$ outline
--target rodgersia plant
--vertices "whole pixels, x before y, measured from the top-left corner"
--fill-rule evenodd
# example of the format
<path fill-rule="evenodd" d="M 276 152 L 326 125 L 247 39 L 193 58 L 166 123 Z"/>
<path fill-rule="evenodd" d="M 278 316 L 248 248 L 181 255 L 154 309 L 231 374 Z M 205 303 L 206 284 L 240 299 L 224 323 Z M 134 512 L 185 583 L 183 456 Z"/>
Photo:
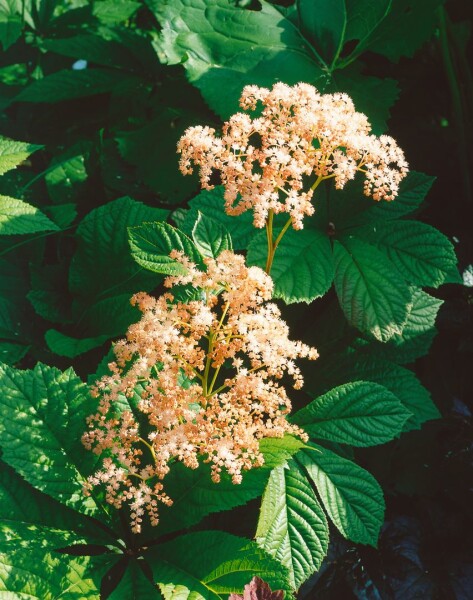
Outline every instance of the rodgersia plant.
<path fill-rule="evenodd" d="M 107 67 L 123 59 L 130 84 L 113 95 L 113 119 L 143 104 L 154 121 L 136 124 L 133 116 L 103 128 L 97 150 L 96 180 L 104 179 L 103 197 L 140 190 L 142 198 L 165 200 L 157 209 L 126 196 L 92 209 L 75 228 L 74 201 L 80 196 L 93 153 L 85 160 L 81 143 L 51 158 L 44 173 L 50 205 L 41 197 L 40 207 L 1 195 L 0 233 L 62 236 L 55 249 L 61 264 L 43 266 L 34 252 L 21 264 L 33 288 L 17 287 L 41 321 L 41 356 L 73 364 L 84 374 L 101 358 L 91 353 L 113 338 L 113 354 L 108 354 L 86 384 L 72 371 L 39 364 L 29 371 L 0 366 L 1 445 L 0 502 L 7 520 L 1 527 L 0 589 L 12 594 L 80 598 L 188 598 L 206 600 L 254 597 L 290 599 L 321 565 L 329 544 L 329 522 L 350 542 L 376 546 L 384 515 L 383 491 L 372 475 L 356 463 L 356 449 L 384 444 L 438 416 L 429 394 L 406 365 L 428 351 L 440 302 L 429 290 L 456 278 L 456 258 L 450 242 L 434 228 L 407 217 L 419 209 L 433 178 L 408 170 L 404 154 L 390 136 L 372 134 L 370 119 L 379 133 L 388 113 L 364 115 L 346 93 L 323 93 L 301 80 L 316 81 L 315 50 L 308 57 L 309 31 L 295 37 L 296 23 L 263 0 L 261 11 L 246 10 L 224 0 L 196 0 L 192 3 L 147 1 L 161 23 L 160 41 L 141 52 L 145 37 L 127 37 L 119 27 L 111 36 L 114 14 L 95 2 L 93 18 L 107 20 L 100 46 L 74 34 L 74 43 L 42 38 L 39 52 L 74 54 L 76 47 L 91 53 L 89 69 L 69 69 L 40 78 L 39 59 L 34 81 L 20 93 L 23 102 L 40 102 L 64 80 L 63 99 L 77 92 L 114 90 L 121 70 Z M 156 108 L 156 80 L 165 69 L 154 55 L 157 47 L 160 60 L 181 61 L 211 107 L 222 116 L 223 128 L 189 124 L 213 121 L 178 106 Z M 335 68 L 345 39 L 371 41 L 354 14 L 332 45 L 338 55 L 324 54 L 320 89 Z M 198 168 L 203 192 L 171 214 L 168 201 L 186 199 L 193 184 L 174 170 L 187 187 L 181 189 L 168 171 L 176 163 L 175 142 L 184 129 L 178 145 L 182 173 Z M 15 168 L 39 147 L 0 139 L 0 172 Z M 260 497 L 259 507 L 242 508 L 252 541 L 226 532 L 233 519 L 231 510 Z M 339 87 L 353 88 L 356 105 L 374 79 L 351 69 Z M 20 348 L 14 332 L 7 348 L 14 364 L 36 345 L 29 339 Z M 1 304 L 2 336 L 15 306 Z M 220 33 L 230 22 L 238 33 L 238 54 L 229 42 L 232 32 Z M 134 187 L 134 175 L 159 186 L 152 191 Z M 143 66 L 144 78 L 137 87 L 136 60 L 148 60 Z M 252 33 L 270 37 L 261 53 Z M 162 151 L 161 140 L 173 138 L 171 153 Z M 64 309 L 63 285 L 71 296 L 70 311 Z M 85 187 L 80 213 L 88 206 L 90 189 Z M 136 167 L 136 174 L 121 168 L 126 159 Z M 14 261 L 6 274 L 23 273 Z M 116 9 L 137 11 L 133 1 Z M 2 68 L 2 77 L 13 78 L 16 72 Z M 16 239 L 11 248 L 23 250 L 23 239 Z M 275 57 L 279 72 L 270 72 Z M 294 84 L 275 83 L 276 76 Z M 311 302 L 325 296 L 321 307 Z M 108 171 L 119 163 L 120 174 Z M 300 2 L 303 12 L 313 4 Z"/>

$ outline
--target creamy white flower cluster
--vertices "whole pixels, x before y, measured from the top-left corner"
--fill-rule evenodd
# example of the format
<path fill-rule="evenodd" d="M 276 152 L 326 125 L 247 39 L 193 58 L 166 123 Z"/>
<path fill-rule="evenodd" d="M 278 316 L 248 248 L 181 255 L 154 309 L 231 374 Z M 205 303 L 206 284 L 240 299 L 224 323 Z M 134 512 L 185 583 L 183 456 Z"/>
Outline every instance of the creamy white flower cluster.
<path fill-rule="evenodd" d="M 101 378 L 92 391 L 99 400 L 98 412 L 88 419 L 89 430 L 83 436 L 84 446 L 105 457 L 101 468 L 88 480 L 88 490 L 97 485 L 105 485 L 107 501 L 119 509 L 125 503 L 129 504 L 133 531 L 140 531 L 144 514 L 148 513 L 152 524 L 158 523 L 158 501 L 170 505 L 173 501 L 164 493 L 162 481 L 170 469 L 170 462 L 177 459 L 193 470 L 199 466 L 199 457 L 211 464 L 212 478 L 217 483 L 223 470 L 230 475 L 234 484 L 242 481 L 242 471 L 264 464 L 258 443 L 262 438 L 282 437 L 287 431 L 307 439 L 304 433 L 285 419 L 292 406 L 284 388 L 278 381 L 286 374 L 292 377 L 296 389 L 303 385 L 301 373 L 294 360 L 301 357 L 316 359 L 317 351 L 300 342 L 288 340 L 288 326 L 281 320 L 278 306 L 269 302 L 273 287 L 272 279 L 257 267 L 246 267 L 242 256 L 224 250 L 217 259 L 206 259 L 206 272 L 201 271 L 178 251 L 170 255 L 182 264 L 186 275 L 167 277 L 164 285 L 190 284 L 200 290 L 199 299 L 186 302 L 175 301 L 171 292 L 156 299 L 144 293 L 136 294 L 132 300 L 143 313 L 141 320 L 129 328 L 125 338 L 114 345 L 116 360 L 108 366 L 112 374 Z M 126 398 L 134 407 L 134 412 L 126 406 Z"/>
<path fill-rule="evenodd" d="M 359 171 L 365 174 L 364 193 L 376 200 L 392 200 L 398 193 L 400 182 L 409 171 L 403 153 L 394 139 L 386 135 L 378 137 L 370 134 L 371 126 L 364 114 L 355 111 L 354 105 L 348 94 L 320 94 L 312 85 L 301 83 L 291 87 L 283 83 L 276 83 L 271 90 L 253 85 L 245 86 L 239 103 L 243 109 L 254 111 L 261 106 L 258 117 L 252 118 L 247 113 L 236 113 L 224 124 L 221 135 L 207 125 L 188 128 L 178 143 L 181 171 L 185 174 L 192 173 L 194 164 L 199 167 L 202 188 L 211 189 L 210 179 L 213 171 L 218 171 L 225 189 L 226 212 L 236 216 L 249 209 L 254 209 L 254 227 L 264 227 L 270 211 L 289 213 L 294 229 L 302 229 L 304 216 L 313 214 L 314 208 L 311 202 L 314 189 L 321 180 L 333 178 L 337 189 L 341 189 Z M 311 176 L 315 183 L 305 183 Z"/>

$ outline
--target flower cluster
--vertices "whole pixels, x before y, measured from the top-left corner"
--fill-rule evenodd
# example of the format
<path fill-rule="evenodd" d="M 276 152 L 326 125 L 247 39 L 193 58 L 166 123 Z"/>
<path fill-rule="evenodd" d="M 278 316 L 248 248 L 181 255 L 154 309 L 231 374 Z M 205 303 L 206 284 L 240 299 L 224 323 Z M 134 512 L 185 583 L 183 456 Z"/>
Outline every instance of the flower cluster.
<path fill-rule="evenodd" d="M 272 279 L 257 267 L 246 267 L 242 256 L 224 250 L 217 259 L 205 259 L 206 271 L 201 271 L 178 251 L 171 253 L 183 274 L 168 277 L 164 284 L 170 288 L 178 284 L 190 284 L 197 298 L 186 302 L 178 301 L 169 292 L 156 299 L 144 293 L 136 294 L 132 300 L 143 313 L 140 321 L 129 328 L 125 338 L 114 345 L 116 361 L 109 365 L 111 374 L 102 378 L 93 389 L 93 394 L 100 399 L 98 412 L 88 419 L 89 429 L 83 436 L 84 445 L 98 454 L 105 453 L 101 469 L 88 479 L 88 487 L 105 484 L 108 502 L 119 508 L 125 502 L 129 502 L 133 530 L 139 532 L 144 513 L 148 512 L 152 524 L 158 523 L 158 502 L 172 504 L 171 499 L 164 493 L 162 480 L 169 471 L 171 460 L 177 460 L 194 469 L 199 465 L 198 457 L 211 464 L 212 480 L 219 482 L 222 470 L 230 475 L 234 483 L 241 482 L 243 471 L 262 464 L 264 460 L 259 448 L 259 440 L 268 437 L 282 437 L 286 431 L 306 438 L 304 433 L 285 419 L 292 406 L 284 388 L 277 382 L 285 375 L 292 377 L 295 387 L 299 389 L 304 381 L 294 360 L 301 357 L 317 358 L 316 350 L 296 341 L 288 340 L 288 326 L 281 320 L 278 308 L 269 301 L 272 291 Z"/>
<path fill-rule="evenodd" d="M 191 173 L 195 164 L 199 167 L 202 186 L 209 190 L 212 171 L 219 171 L 224 188 L 227 214 L 236 215 L 253 208 L 255 227 L 263 228 L 270 213 L 289 213 L 294 229 L 301 229 L 304 215 L 311 215 L 315 211 L 311 201 L 314 189 L 324 179 L 334 178 L 336 188 L 341 189 L 359 171 L 365 174 L 364 193 L 376 200 L 391 200 L 397 195 L 400 182 L 408 172 L 403 152 L 392 137 L 384 135 L 377 137 L 371 134 L 371 127 L 366 116 L 356 111 L 352 101 L 347 94 L 320 94 L 312 85 L 300 83 L 292 87 L 278 82 L 271 90 L 253 85 L 244 87 L 240 102 L 241 108 L 254 111 L 262 104 L 259 116 L 252 119 L 247 113 L 235 113 L 223 126 L 222 136 L 217 136 L 214 128 L 198 126 L 187 129 L 177 145 L 181 154 L 180 169 L 185 174 Z M 305 185 L 307 178 L 315 179 L 312 185 Z"/>

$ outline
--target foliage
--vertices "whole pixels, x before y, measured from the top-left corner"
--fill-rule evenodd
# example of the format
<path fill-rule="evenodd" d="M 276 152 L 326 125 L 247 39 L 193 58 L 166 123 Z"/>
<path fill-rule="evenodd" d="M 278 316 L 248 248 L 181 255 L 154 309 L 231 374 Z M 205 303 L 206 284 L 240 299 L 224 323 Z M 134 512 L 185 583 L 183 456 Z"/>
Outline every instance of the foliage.
<path fill-rule="evenodd" d="M 425 218 L 434 177 L 412 170 L 401 184 L 399 194 L 391 203 L 365 197 L 359 179 L 336 191 L 332 181 L 322 181 L 313 198 L 315 213 L 304 218 L 304 230 L 285 229 L 281 214 L 274 217 L 274 235 L 282 234 L 271 268 L 275 295 L 293 337 L 319 348 L 320 357 L 314 365 L 302 365 L 305 389 L 294 393 L 295 411 L 289 420 L 310 435 L 308 443 L 291 436 L 260 441 L 265 465 L 247 472 L 238 486 L 225 474 L 219 484 L 212 483 L 208 463 L 194 470 L 175 463 L 165 482 L 174 504 L 161 510 L 159 525 L 131 533 L 127 509 L 114 510 L 99 489 L 86 498 L 82 486 L 96 470 L 98 458 L 81 445 L 86 418 L 98 409 L 84 381 L 95 382 L 107 372 L 111 346 L 140 316 L 129 300 L 135 292 L 163 293 L 163 277 L 185 275 L 185 267 L 169 253 L 178 249 L 203 270 L 206 259 L 232 249 L 245 255 L 248 266 L 267 267 L 268 233 L 253 227 L 250 213 L 230 217 L 224 210 L 224 188 L 213 174 L 214 189 L 201 191 L 196 177 L 183 177 L 178 171 L 177 142 L 189 126 L 199 124 L 217 128 L 236 111 L 243 85 L 309 82 L 323 93 L 346 92 L 368 117 L 376 135 L 384 133 L 404 89 L 399 74 L 432 41 L 439 15 L 445 17 L 442 0 L 314 0 L 241 2 L 230 0 L 113 0 L 41 2 L 0 2 L 0 229 L 0 419 L 1 591 L 18 597 L 223 599 L 240 593 L 255 575 L 289 598 L 327 580 L 325 556 L 356 549 L 365 565 L 380 540 L 382 555 L 399 527 L 418 518 L 391 517 L 384 527 L 385 501 L 412 488 L 391 465 L 408 464 L 423 440 L 440 417 L 433 373 L 429 392 L 419 377 L 436 333 L 437 314 L 453 286 L 461 283 L 451 231 L 441 233 L 443 219 Z M 399 553 L 407 581 L 425 569 L 424 558 L 415 558 L 420 543 L 402 531 Z M 188 301 L 202 292 L 184 285 L 177 292 Z M 442 588 L 422 579 L 421 593 L 442 593 Z M 421 135 L 414 121 L 409 135 Z M 389 586 L 398 577 L 391 568 Z"/>

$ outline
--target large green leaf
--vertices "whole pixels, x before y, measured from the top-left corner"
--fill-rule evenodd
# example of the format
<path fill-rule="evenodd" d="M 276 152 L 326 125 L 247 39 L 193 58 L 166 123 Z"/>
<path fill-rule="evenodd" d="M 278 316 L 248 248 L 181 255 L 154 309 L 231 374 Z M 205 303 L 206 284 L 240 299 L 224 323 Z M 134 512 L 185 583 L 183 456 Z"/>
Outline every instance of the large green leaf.
<path fill-rule="evenodd" d="M 394 361 L 402 363 L 409 363 L 426 354 L 429 350 L 433 340 L 437 332 L 435 325 L 436 318 L 443 301 L 434 297 L 419 289 L 414 289 L 412 299 L 412 305 L 409 310 L 407 320 L 401 335 L 395 334 L 388 344 L 383 345 L 377 344 L 368 347 L 367 351 Z"/>
<path fill-rule="evenodd" d="M 19 165 L 34 152 L 42 147 L 39 145 L 15 141 L 1 137 L 0 138 L 0 175 L 2 175 L 8 171 L 15 168 Z"/>
<path fill-rule="evenodd" d="M 412 371 L 377 356 L 360 356 L 356 353 L 342 358 L 338 356 L 322 359 L 305 374 L 304 388 L 310 393 L 321 394 L 335 386 L 360 380 L 369 381 L 382 385 L 394 394 L 411 415 L 404 424 L 403 431 L 418 429 L 426 421 L 437 418 L 441 415 L 432 400 L 428 391 L 419 381 Z M 384 348 L 390 344 L 378 344 L 382 353 Z"/>
<path fill-rule="evenodd" d="M 0 367 L 0 384 L 2 391 L 0 402 L 1 419 L 0 428 L 3 460 L 11 466 L 33 486 L 65 504 L 82 512 L 97 512 L 97 508 L 91 498 L 86 499 L 83 492 L 84 478 L 91 473 L 97 458 L 82 446 L 81 437 L 86 428 L 85 418 L 96 410 L 95 402 L 89 395 L 86 387 L 71 369 L 62 373 L 55 368 L 38 363 L 33 370 L 23 371 L 4 366 Z"/>
<path fill-rule="evenodd" d="M 284 236 L 276 251 L 270 274 L 274 283 L 274 297 L 283 299 L 286 303 L 301 302 L 309 302 L 325 294 L 332 284 L 333 276 L 333 266 L 330 239 L 323 233 L 315 229 L 304 229 L 300 231 L 289 229 Z M 267 253 L 266 232 L 261 232 L 253 239 L 248 248 L 248 264 L 265 268 Z"/>
<path fill-rule="evenodd" d="M 107 334 L 90 338 L 85 338 L 79 339 L 68 336 L 54 329 L 49 329 L 45 335 L 45 340 L 50 350 L 56 354 L 70 358 L 74 358 L 91 350 L 100 346 L 111 337 Z"/>
<path fill-rule="evenodd" d="M 224 190 L 223 186 L 218 186 L 211 190 L 204 190 L 197 196 L 189 202 L 190 209 L 187 212 L 181 227 L 183 232 L 191 237 L 193 228 L 198 217 L 199 212 L 219 222 L 229 233 L 231 237 L 234 249 L 246 249 L 251 239 L 259 231 L 253 227 L 253 217 L 252 213 L 248 211 L 236 217 L 227 215 L 224 209 Z"/>
<path fill-rule="evenodd" d="M 401 276 L 382 252 L 373 246 L 356 238 L 347 236 L 334 242 L 335 287 L 343 312 L 350 323 L 362 331 L 381 341 L 386 341 L 396 334 L 401 334 L 406 321 L 411 302 L 411 293 Z"/>
<path fill-rule="evenodd" d="M 8 552 L 0 552 L 0 597 L 6 600 L 20 599 L 53 600 L 60 598 L 66 598 L 72 600 L 100 600 L 100 594 L 95 582 L 87 576 L 87 569 L 90 559 L 86 557 L 71 557 L 54 553 L 48 553 L 40 548 L 31 547 L 27 548 L 10 548 Z"/>
<path fill-rule="evenodd" d="M 387 254 L 389 258 L 409 283 L 419 286 L 439 287 L 446 279 L 456 268 L 456 258 L 454 248 L 449 239 L 432 226 L 416 221 L 403 220 L 386 223 L 381 223 L 361 229 L 358 235 L 365 238 Z"/>
<path fill-rule="evenodd" d="M 109 534 L 96 521 L 86 517 L 70 509 L 35 489 L 6 464 L 0 461 L 0 509 L 2 516 L 0 527 L 0 545 L 5 542 L 14 542 L 25 547 L 37 546 L 48 547 L 62 547 L 75 543 L 83 542 L 109 544 L 112 540 Z"/>
<path fill-rule="evenodd" d="M 108 600 L 160 600 L 162 597 L 159 591 L 149 580 L 144 574 L 143 570 L 140 565 L 145 561 L 133 559 L 127 565 L 125 572 L 118 585 L 108 597 Z"/>
<path fill-rule="evenodd" d="M 232 483 L 230 478 L 223 473 L 221 482 L 216 484 L 212 481 L 209 465 L 201 464 L 198 469 L 194 470 L 189 469 L 180 463 L 175 464 L 166 478 L 166 491 L 173 500 L 173 505 L 169 507 L 161 507 L 159 529 L 161 534 L 187 528 L 197 523 L 208 514 L 228 510 L 246 503 L 262 494 L 268 479 L 270 470 L 284 463 L 304 445 L 300 440 L 292 436 L 287 435 L 283 438 L 267 438 L 260 441 L 260 449 L 264 456 L 265 460 L 263 467 L 252 469 L 244 473 L 242 483 L 237 485 Z"/>
<path fill-rule="evenodd" d="M 35 81 L 25 88 L 15 97 L 16 101 L 36 103 L 52 103 L 66 100 L 77 99 L 103 93 L 110 92 L 116 88 L 136 85 L 139 80 L 134 77 L 124 75 L 122 71 L 100 68 L 79 70 L 62 70 Z"/>
<path fill-rule="evenodd" d="M 297 4 L 298 8 L 298 14 L 302 29 L 307 36 L 312 41 L 314 46 L 327 65 L 330 66 L 335 62 L 342 49 L 344 41 L 344 35 L 347 23 L 347 12 L 345 4 L 345 0 L 298 0 Z"/>
<path fill-rule="evenodd" d="M 401 403 L 395 395 L 378 383 L 363 381 L 358 381 L 336 387 L 313 401 L 295 414 L 291 419 L 299 425 L 312 437 L 363 447 L 386 443 L 399 435 L 403 429 L 405 423 L 411 414 Z"/>
<path fill-rule="evenodd" d="M 37 208 L 23 201 L 5 196 L 0 196 L 0 235 L 27 234 L 45 231 L 56 231 L 60 229 Z"/>
<path fill-rule="evenodd" d="M 165 223 L 152 222 L 128 229 L 132 257 L 142 267 L 155 273 L 160 273 L 168 275 L 180 275 L 186 273 L 186 267 L 169 256 L 172 250 L 177 250 L 182 252 L 196 264 L 202 264 L 202 257 L 196 246 L 187 236 L 177 229 Z"/>
<path fill-rule="evenodd" d="M 433 35 L 437 21 L 435 9 L 442 4 L 445 0 L 392 0 L 391 6 L 385 17 L 376 28 L 371 29 L 360 41 L 351 57 L 357 56 L 362 52 L 369 50 L 379 53 L 396 62 L 402 57 L 411 57 L 417 49 Z M 355 6 L 359 12 L 358 24 L 370 19 L 370 14 L 377 10 L 378 0 L 363 0 L 360 4 L 359 0 L 346 0 Z M 361 30 L 366 28 L 364 24 L 357 28 Z M 354 33 L 353 39 L 359 38 Z"/>
<path fill-rule="evenodd" d="M 263 496 L 257 531 L 255 535 L 258 545 L 279 561 L 289 570 L 291 584 L 294 589 L 298 589 L 303 582 L 319 568 L 327 552 L 329 533 L 325 515 L 306 476 L 296 462 L 292 460 L 287 464 L 273 469 Z"/>
<path fill-rule="evenodd" d="M 257 84 L 269 87 L 278 80 L 293 84 L 303 81 L 312 83 L 324 74 L 320 67 L 323 63 L 316 51 L 292 22 L 284 17 L 275 7 L 265 1 L 261 2 L 261 11 L 247 10 L 225 0 L 146 0 L 162 27 L 159 46 L 163 61 L 173 64 L 183 63 L 191 82 L 199 88 L 212 109 L 225 118 L 238 110 L 238 99 L 245 84 Z"/>
<path fill-rule="evenodd" d="M 354 542 L 376 546 L 380 528 L 384 519 L 384 502 L 381 488 L 374 478 L 366 471 L 354 463 L 320 446 L 312 445 L 312 449 L 301 451 L 297 456 L 297 461 L 303 465 L 316 487 L 326 511 L 333 522 L 342 535 Z"/>
<path fill-rule="evenodd" d="M 130 255 L 127 237 L 127 227 L 136 226 L 146 221 L 158 221 L 167 219 L 168 211 L 162 209 L 149 207 L 128 197 L 124 197 L 97 208 L 90 212 L 83 220 L 77 229 L 78 245 L 76 253 L 73 258 L 70 271 L 70 289 L 76 298 L 77 309 L 84 308 L 101 299 L 125 293 L 131 294 L 136 291 L 152 289 L 159 281 L 157 277 L 139 267 Z"/>
<path fill-rule="evenodd" d="M 232 244 L 230 234 L 225 229 L 221 223 L 207 216 L 203 216 L 202 213 L 199 213 L 192 232 L 192 239 L 203 256 L 216 258 L 223 250 L 232 250 Z"/>
<path fill-rule="evenodd" d="M 224 600 L 233 592 L 240 592 L 253 576 L 258 576 L 267 582 L 273 590 L 288 588 L 287 575 L 279 563 L 270 557 L 253 542 L 219 531 L 203 531 L 185 535 L 168 542 L 152 548 L 145 554 L 145 558 L 150 564 L 154 578 L 166 600 Z"/>
<path fill-rule="evenodd" d="M 435 179 L 422 173 L 411 171 L 401 183 L 398 196 L 392 201 L 381 201 L 377 202 L 363 195 L 363 178 L 359 177 L 353 182 L 349 182 L 343 190 L 335 190 L 332 182 L 327 182 L 324 190 L 320 188 L 316 193 L 319 200 L 316 206 L 318 210 L 323 212 L 324 204 L 328 203 L 330 218 L 334 225 L 336 231 L 347 230 L 357 227 L 386 220 L 393 220 L 418 210 Z M 315 219 L 318 216 L 316 211 Z"/>

